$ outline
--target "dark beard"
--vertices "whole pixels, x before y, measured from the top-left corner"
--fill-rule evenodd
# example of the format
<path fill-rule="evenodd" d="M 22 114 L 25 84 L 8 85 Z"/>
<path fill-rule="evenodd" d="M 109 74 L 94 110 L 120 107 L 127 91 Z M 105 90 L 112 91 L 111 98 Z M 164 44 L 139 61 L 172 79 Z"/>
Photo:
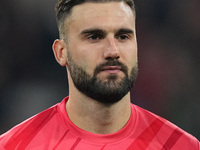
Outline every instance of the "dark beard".
<path fill-rule="evenodd" d="M 130 91 L 134 84 L 136 80 L 138 72 L 138 67 L 136 66 L 132 68 L 130 76 L 128 74 L 128 70 L 127 66 L 121 63 L 117 60 L 109 60 L 105 63 L 98 65 L 95 70 L 94 73 L 93 77 L 86 73 L 86 72 L 83 68 L 79 66 L 73 61 L 71 56 L 69 52 L 68 54 L 69 68 L 68 68 L 72 79 L 74 84 L 77 89 L 85 95 L 103 104 L 113 104 L 119 101 Z M 102 68 L 106 66 L 120 66 L 125 75 L 123 79 L 120 80 L 122 81 L 117 81 L 117 79 L 118 75 L 114 74 L 109 75 L 107 81 L 103 81 L 97 78 L 97 74 L 102 71 Z"/>

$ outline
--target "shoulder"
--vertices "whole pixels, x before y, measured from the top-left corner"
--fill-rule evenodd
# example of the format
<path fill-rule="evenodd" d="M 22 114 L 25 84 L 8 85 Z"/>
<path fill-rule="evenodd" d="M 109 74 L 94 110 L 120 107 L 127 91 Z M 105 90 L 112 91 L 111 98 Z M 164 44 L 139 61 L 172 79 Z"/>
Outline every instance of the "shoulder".
<path fill-rule="evenodd" d="M 57 112 L 57 105 L 54 106 L 32 117 L 17 125 L 5 133 L 0 136 L 0 146 L 5 146 L 6 144 L 8 145 L 9 143 L 16 144 L 25 139 L 28 137 L 36 135 L 42 128 L 44 126 L 54 117 Z"/>
<path fill-rule="evenodd" d="M 133 105 L 131 106 L 135 109 L 137 116 L 137 123 L 138 128 L 142 126 L 143 127 L 141 136 L 142 136 L 148 133 L 149 138 L 150 136 L 152 137 L 152 141 L 157 142 L 159 141 L 159 144 L 162 144 L 164 148 L 165 147 L 170 148 L 170 147 L 175 149 L 200 150 L 199 143 L 199 141 L 193 136 L 171 122 L 151 112 L 139 107 L 135 105 Z"/>

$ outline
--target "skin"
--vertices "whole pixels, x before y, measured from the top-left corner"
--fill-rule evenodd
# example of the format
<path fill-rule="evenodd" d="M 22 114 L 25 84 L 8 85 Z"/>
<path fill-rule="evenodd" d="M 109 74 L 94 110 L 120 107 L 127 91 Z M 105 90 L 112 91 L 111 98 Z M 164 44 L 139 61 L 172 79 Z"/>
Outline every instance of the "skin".
<path fill-rule="evenodd" d="M 109 2 L 105 3 L 86 3 L 75 6 L 72 10 L 71 16 L 65 21 L 67 34 L 67 42 L 61 39 L 54 40 L 53 48 L 54 54 L 57 61 L 61 66 L 66 66 L 68 74 L 69 88 L 69 99 L 65 106 L 71 121 L 80 128 L 93 133 L 102 134 L 109 134 L 118 131 L 124 127 L 128 121 L 131 115 L 130 102 L 130 92 L 126 95 L 118 102 L 111 105 L 105 105 L 94 100 L 86 96 L 75 87 L 69 72 L 68 70 L 69 64 L 67 55 L 70 53 L 74 62 L 80 66 L 89 74 L 93 77 L 94 70 L 97 65 L 103 63 L 109 59 L 117 59 L 128 67 L 128 72 L 129 76 L 132 68 L 137 65 L 137 44 L 135 32 L 135 17 L 130 7 L 123 2 Z M 125 75 L 122 71 L 117 68 L 113 68 L 110 66 L 96 75 L 99 79 L 106 82 L 109 75 L 113 74 L 117 76 L 116 81 L 120 82 Z"/>

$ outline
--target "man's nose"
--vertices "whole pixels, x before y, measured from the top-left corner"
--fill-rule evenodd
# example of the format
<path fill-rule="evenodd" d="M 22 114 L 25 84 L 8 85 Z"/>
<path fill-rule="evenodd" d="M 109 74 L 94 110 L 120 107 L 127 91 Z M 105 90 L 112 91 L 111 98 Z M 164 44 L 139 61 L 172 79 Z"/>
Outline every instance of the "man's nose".
<path fill-rule="evenodd" d="M 114 37 L 110 37 L 106 39 L 106 43 L 104 53 L 104 59 L 118 59 L 120 58 L 119 49 L 116 42 L 117 42 L 115 38 Z"/>

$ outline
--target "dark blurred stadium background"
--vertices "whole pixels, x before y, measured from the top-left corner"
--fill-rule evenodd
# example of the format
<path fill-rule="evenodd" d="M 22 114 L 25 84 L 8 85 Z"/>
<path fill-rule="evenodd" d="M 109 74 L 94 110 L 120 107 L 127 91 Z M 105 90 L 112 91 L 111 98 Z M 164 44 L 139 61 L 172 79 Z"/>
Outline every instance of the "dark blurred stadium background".
<path fill-rule="evenodd" d="M 135 0 L 137 7 L 137 33 L 139 53 L 139 76 L 135 87 L 132 91 L 132 102 L 157 114 L 169 120 L 200 139 L 200 60 L 200 0 L 169 0 L 165 1 L 161 0 Z M 8 1 L 0 1 L 0 134 L 29 117 L 53 105 L 62 100 L 62 98 L 68 95 L 67 77 L 65 69 L 59 66 L 54 58 L 51 46 L 53 42 L 58 36 L 55 18 L 54 8 L 56 0 L 12 0 Z"/>

